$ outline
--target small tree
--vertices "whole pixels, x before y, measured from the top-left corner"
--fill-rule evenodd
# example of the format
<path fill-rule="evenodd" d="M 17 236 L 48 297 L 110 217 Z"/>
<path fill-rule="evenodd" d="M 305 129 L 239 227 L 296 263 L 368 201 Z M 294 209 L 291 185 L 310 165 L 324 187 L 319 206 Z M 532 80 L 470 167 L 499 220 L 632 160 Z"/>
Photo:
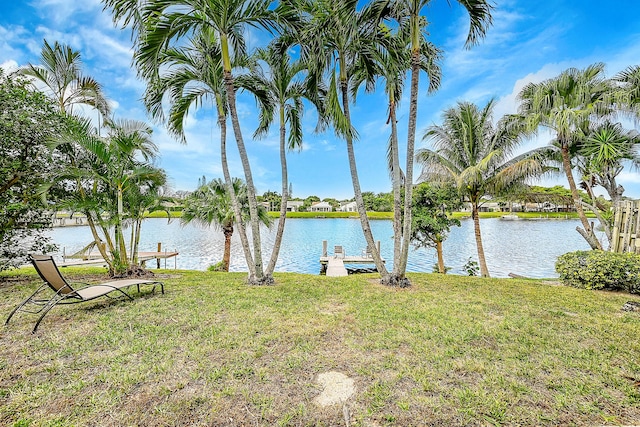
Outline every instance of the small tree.
<path fill-rule="evenodd" d="M 236 219 L 227 185 L 220 179 L 215 179 L 200 187 L 185 199 L 185 205 L 181 220 L 182 224 L 195 222 L 205 226 L 213 226 L 222 230 L 225 236 L 224 251 L 222 263 L 222 270 L 228 272 L 229 270 L 231 247 L 231 239 L 236 223 Z M 233 178 L 233 189 L 239 203 L 242 214 L 242 218 L 245 223 L 249 221 L 249 206 L 246 185 L 240 178 Z M 263 224 L 270 226 L 272 221 L 264 207 L 259 206 L 258 213 Z"/>
<path fill-rule="evenodd" d="M 456 188 L 452 186 L 433 186 L 428 183 L 422 183 L 414 188 L 412 207 L 412 226 L 411 241 L 416 248 L 425 247 L 435 247 L 437 254 L 439 273 L 445 274 L 446 270 L 443 257 L 442 246 L 448 235 L 452 226 L 460 226 L 460 221 L 450 217 L 450 213 L 460 209 L 463 204 Z"/>
<path fill-rule="evenodd" d="M 26 262 L 26 255 L 31 252 L 46 252 L 52 249 L 48 237 L 44 235 L 44 230 L 51 225 L 51 214 L 48 210 L 41 191 L 47 182 L 52 182 L 54 164 L 51 153 L 45 145 L 49 136 L 58 132 L 64 120 L 44 94 L 30 89 L 29 82 L 14 75 L 6 75 L 0 68 L 0 159 L 0 270 L 15 267 Z"/>

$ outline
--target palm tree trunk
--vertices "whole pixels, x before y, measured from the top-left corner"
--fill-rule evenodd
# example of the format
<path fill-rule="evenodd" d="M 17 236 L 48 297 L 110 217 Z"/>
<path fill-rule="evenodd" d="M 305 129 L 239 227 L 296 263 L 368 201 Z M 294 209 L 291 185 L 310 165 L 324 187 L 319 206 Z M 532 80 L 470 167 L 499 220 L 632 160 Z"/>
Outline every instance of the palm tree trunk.
<path fill-rule="evenodd" d="M 136 229 L 134 241 L 131 251 L 132 253 L 133 265 L 137 265 L 139 261 L 138 252 L 139 245 L 141 234 L 141 228 L 142 216 L 137 220 L 135 222 L 135 231 Z"/>
<path fill-rule="evenodd" d="M 371 248 L 371 254 L 377 269 L 380 274 L 383 283 L 389 282 L 389 274 L 382 260 L 379 252 L 375 243 L 368 218 L 366 214 L 364 203 L 360 186 L 353 146 L 353 140 L 350 132 L 345 138 L 346 142 L 350 169 L 356 204 L 363 232 L 368 247 Z M 344 113 L 349 127 L 351 126 L 349 107 L 348 92 L 347 82 L 341 79 L 340 83 Z"/>
<path fill-rule="evenodd" d="M 234 230 L 233 226 L 229 226 L 224 228 L 224 234 L 225 238 L 223 258 L 223 269 L 225 272 L 229 272 L 230 259 L 231 247 L 231 240 Z"/>
<path fill-rule="evenodd" d="M 601 245 L 594 234 L 591 226 L 584 212 L 581 199 L 578 192 L 576 184 L 574 179 L 570 162 L 568 145 L 562 142 L 561 149 L 563 167 L 571 192 L 576 210 L 583 226 L 584 233 L 580 233 L 590 245 L 592 249 L 602 249 Z"/>
<path fill-rule="evenodd" d="M 279 114 L 280 116 L 280 156 L 281 168 L 282 190 L 282 194 L 279 219 L 271 257 L 265 273 L 267 276 L 271 276 L 274 272 L 280 249 L 285 226 L 287 208 L 288 194 L 288 176 L 286 154 L 286 138 L 285 115 L 284 106 L 281 105 Z"/>
<path fill-rule="evenodd" d="M 120 263 L 121 268 L 129 264 L 128 260 L 125 241 L 124 238 L 122 226 L 123 210 L 123 191 L 121 187 L 119 187 L 117 193 L 117 220 L 115 228 L 115 234 L 116 242 L 118 246 Z"/>
<path fill-rule="evenodd" d="M 390 99 L 389 108 L 389 118 L 391 125 L 391 147 L 392 169 L 393 203 L 394 214 L 393 223 L 393 235 L 394 247 L 393 268 L 391 276 L 396 278 L 400 275 L 402 248 L 402 201 L 401 193 L 402 179 L 399 161 L 396 112 L 396 104 Z"/>
<path fill-rule="evenodd" d="M 219 95 L 216 95 L 217 99 L 216 103 L 218 110 L 218 121 L 221 133 L 220 137 L 221 159 L 223 174 L 231 199 L 238 231 L 249 272 L 248 277 L 250 284 L 255 278 L 255 269 L 249 243 L 244 224 L 240 207 L 237 196 L 233 187 L 232 179 L 228 168 L 228 164 L 226 152 L 226 117 L 223 106 L 223 102 Z"/>
<path fill-rule="evenodd" d="M 490 277 L 486 262 L 481 235 L 478 207 L 477 201 L 472 201 L 472 216 L 474 223 L 474 227 L 477 249 L 480 271 L 482 277 Z"/>
<path fill-rule="evenodd" d="M 108 268 L 109 276 L 113 277 L 115 273 L 114 265 L 112 259 L 108 255 L 105 248 L 101 243 L 102 241 L 97 231 L 96 225 L 92 216 L 92 213 L 88 211 L 83 212 L 87 218 L 87 222 L 91 231 L 95 243 L 101 255 L 107 264 Z"/>
<path fill-rule="evenodd" d="M 437 240 L 436 243 L 437 258 L 438 266 L 439 273 L 444 274 L 446 274 L 446 270 L 443 258 L 443 244 L 441 240 Z"/>
<path fill-rule="evenodd" d="M 246 183 L 250 217 L 250 225 L 252 233 L 253 251 L 253 262 L 255 270 L 255 278 L 249 278 L 249 284 L 267 284 L 272 282 L 272 278 L 265 277 L 263 269 L 260 230 L 257 203 L 256 194 L 249 161 L 240 126 L 237 113 L 235 91 L 233 77 L 230 71 L 225 70 L 224 75 L 230 114 L 235 137 L 238 150 L 245 176 Z"/>

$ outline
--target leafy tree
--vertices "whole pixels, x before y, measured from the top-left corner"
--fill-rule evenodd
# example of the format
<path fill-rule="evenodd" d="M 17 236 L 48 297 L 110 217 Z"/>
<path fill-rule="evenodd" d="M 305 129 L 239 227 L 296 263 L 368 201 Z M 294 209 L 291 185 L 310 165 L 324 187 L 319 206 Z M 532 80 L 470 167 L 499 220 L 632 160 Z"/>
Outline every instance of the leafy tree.
<path fill-rule="evenodd" d="M 57 163 L 46 144 L 52 134 L 56 134 L 63 126 L 63 116 L 57 112 L 52 102 L 43 93 L 32 90 L 28 81 L 15 75 L 5 75 L 4 70 L 0 68 L 0 157 L 0 270 L 18 266 L 27 262 L 27 254 L 34 252 L 47 252 L 54 249 L 49 243 L 50 239 L 44 232 L 51 224 L 51 211 L 43 197 L 43 185 L 53 182 Z"/>
<path fill-rule="evenodd" d="M 513 150 L 519 145 L 526 133 L 526 129 L 522 120 L 518 117 L 503 117 L 495 126 L 492 121 L 492 113 L 495 101 L 491 100 L 482 109 L 472 103 L 460 101 L 456 107 L 445 110 L 442 124 L 430 126 L 423 137 L 432 141 L 434 149 L 422 149 L 417 154 L 417 159 L 423 166 L 421 180 L 453 183 L 461 196 L 471 204 L 480 270 L 482 277 L 489 277 L 482 243 L 478 207 L 483 196 L 505 194 L 521 186 L 527 178 L 538 176 L 546 170 L 542 159 L 541 150 L 531 151 L 516 157 L 511 157 Z"/>
<path fill-rule="evenodd" d="M 222 271 L 229 271 L 231 248 L 231 240 L 236 222 L 236 218 L 231 203 L 231 199 L 227 189 L 226 183 L 219 179 L 215 179 L 200 187 L 185 199 L 185 205 L 181 219 L 182 224 L 187 224 L 193 222 L 208 226 L 212 225 L 222 230 L 225 238 Z M 241 203 L 244 221 L 249 221 L 249 211 L 246 187 L 240 178 L 233 178 L 234 191 Z M 261 222 L 267 226 L 271 225 L 271 219 L 261 205 L 259 209 Z"/>
<path fill-rule="evenodd" d="M 422 183 L 414 188 L 412 210 L 412 242 L 416 248 L 423 247 L 432 247 L 436 249 L 439 273 L 445 274 L 446 270 L 443 257 L 442 244 L 447 237 L 452 226 L 460 226 L 460 221 L 450 217 L 451 212 L 458 210 L 464 206 L 455 186 L 434 186 L 428 183 Z"/>

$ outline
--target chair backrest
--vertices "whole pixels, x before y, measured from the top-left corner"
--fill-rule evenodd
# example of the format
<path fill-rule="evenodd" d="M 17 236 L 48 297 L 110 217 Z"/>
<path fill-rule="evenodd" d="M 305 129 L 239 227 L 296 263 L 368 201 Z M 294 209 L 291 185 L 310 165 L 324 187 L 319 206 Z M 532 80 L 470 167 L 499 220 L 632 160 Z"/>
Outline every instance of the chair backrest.
<path fill-rule="evenodd" d="M 344 251 L 342 246 L 336 245 L 334 248 L 334 256 L 340 256 L 344 257 Z"/>
<path fill-rule="evenodd" d="M 61 274 L 52 256 L 48 255 L 43 255 L 31 254 L 30 258 L 36 270 L 40 276 L 54 291 L 64 295 L 76 292 L 64 278 Z"/>

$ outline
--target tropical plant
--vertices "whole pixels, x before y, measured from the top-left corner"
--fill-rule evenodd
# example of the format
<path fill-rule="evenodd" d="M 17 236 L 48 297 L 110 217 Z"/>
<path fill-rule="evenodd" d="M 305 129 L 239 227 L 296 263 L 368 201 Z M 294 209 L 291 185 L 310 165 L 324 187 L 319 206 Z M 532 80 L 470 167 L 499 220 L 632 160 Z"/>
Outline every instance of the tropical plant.
<path fill-rule="evenodd" d="M 401 99 L 407 70 L 411 68 L 411 56 L 408 20 L 405 20 L 395 33 L 389 30 L 381 42 L 385 48 L 375 51 L 378 64 L 378 71 L 385 84 L 385 92 L 388 98 L 388 117 L 387 122 L 391 127 L 391 132 L 387 152 L 389 168 L 392 184 L 392 206 L 390 210 L 394 212 L 393 225 L 394 253 L 390 284 L 398 284 L 407 280 L 404 276 L 406 269 L 406 260 L 403 261 L 402 256 L 404 238 L 402 222 L 404 213 L 402 188 L 404 179 L 404 173 L 400 167 L 397 122 L 397 109 Z M 421 40 L 423 46 L 420 64 L 420 70 L 425 72 L 429 78 L 429 92 L 433 92 L 439 87 L 441 75 L 439 63 L 441 59 L 441 51 L 434 45 L 426 40 Z M 425 36 L 423 31 L 420 36 Z M 423 21 L 425 26 L 427 21 Z"/>
<path fill-rule="evenodd" d="M 33 78 L 40 86 L 44 86 L 45 92 L 57 105 L 59 110 L 68 114 L 73 114 L 73 107 L 81 103 L 92 107 L 99 111 L 103 117 L 107 117 L 110 112 L 110 108 L 99 83 L 91 77 L 83 75 L 81 69 L 82 65 L 80 53 L 67 45 L 63 45 L 56 41 L 52 47 L 45 39 L 41 53 L 39 65 L 30 64 L 19 69 L 20 74 Z"/>
<path fill-rule="evenodd" d="M 460 226 L 460 221 L 450 216 L 451 212 L 458 210 L 463 206 L 462 201 L 455 187 L 451 186 L 434 186 L 426 182 L 417 185 L 413 193 L 412 216 L 413 223 L 411 239 L 414 246 L 418 248 L 423 247 L 432 247 L 436 248 L 438 272 L 442 274 L 446 273 L 443 255 L 443 243 L 446 239 L 452 226 Z"/>
<path fill-rule="evenodd" d="M 401 258 L 402 265 L 397 271 L 398 277 L 394 279 L 405 283 L 404 274 L 408 257 L 411 227 L 411 209 L 413 186 L 413 164 L 414 158 L 420 72 L 423 70 L 424 58 L 432 55 L 428 52 L 434 48 L 426 42 L 426 17 L 421 14 L 430 4 L 432 0 L 393 0 L 393 14 L 396 20 L 400 23 L 400 27 L 408 27 L 408 35 L 410 42 L 410 68 L 411 72 L 409 113 L 406 155 L 407 162 L 404 183 L 404 207 L 403 244 Z M 457 0 L 464 7 L 469 15 L 470 21 L 469 29 L 465 43 L 466 48 L 476 44 L 485 34 L 492 21 L 491 12 L 493 8 L 487 0 Z M 430 80 L 436 75 L 429 74 Z"/>
<path fill-rule="evenodd" d="M 612 100 L 613 84 L 604 77 L 604 63 L 595 63 L 582 70 L 571 68 L 564 71 L 558 76 L 539 83 L 530 83 L 522 89 L 518 96 L 520 103 L 519 112 L 526 116 L 532 129 L 536 129 L 541 125 L 556 133 L 554 141 L 559 147 L 564 172 L 573 197 L 574 203 L 583 227 L 576 230 L 581 234 L 593 249 L 603 249 L 584 211 L 572 170 L 572 152 L 576 153 L 577 145 L 586 138 L 592 125 L 605 118 L 609 117 L 615 112 Z"/>
<path fill-rule="evenodd" d="M 265 271 L 265 275 L 272 276 L 278 258 L 285 226 L 287 207 L 289 196 L 288 188 L 289 184 L 286 154 L 287 150 L 300 150 L 302 146 L 302 115 L 304 111 L 303 99 L 311 100 L 321 112 L 321 98 L 318 93 L 310 91 L 309 86 L 303 83 L 301 75 L 306 66 L 300 61 L 292 61 L 287 53 L 282 51 L 276 43 L 271 43 L 267 49 L 259 49 L 255 55 L 259 65 L 253 68 L 252 72 L 238 77 L 237 82 L 238 86 L 249 91 L 255 95 L 261 107 L 259 126 L 253 137 L 265 136 L 276 120 L 279 128 L 279 147 L 281 171 L 282 193 L 280 204 L 280 214 L 272 252 L 269 263 Z"/>
<path fill-rule="evenodd" d="M 499 195 L 507 193 L 523 185 L 526 179 L 540 175 L 546 170 L 542 158 L 543 149 L 534 150 L 515 157 L 511 157 L 514 150 L 521 142 L 526 133 L 526 127 L 520 117 L 509 116 L 502 118 L 495 126 L 492 121 L 492 112 L 496 102 L 492 99 L 482 109 L 470 102 L 459 102 L 456 107 L 445 110 L 442 124 L 430 126 L 424 134 L 424 139 L 431 141 L 434 149 L 423 148 L 416 155 L 417 161 L 423 165 L 421 180 L 429 182 L 448 182 L 453 183 L 462 197 L 471 204 L 480 271 L 482 277 L 489 277 L 483 248 L 478 210 L 482 197 L 486 195 Z"/>
<path fill-rule="evenodd" d="M 579 149 L 580 153 L 588 159 L 588 169 L 596 184 L 602 186 L 607 192 L 614 206 L 621 200 L 624 188 L 616 182 L 616 177 L 623 171 L 625 161 L 637 168 L 640 164 L 640 157 L 637 150 L 640 145 L 640 135 L 634 131 L 628 131 L 623 128 L 622 124 L 605 121 L 589 133 Z"/>
<path fill-rule="evenodd" d="M 162 51 L 167 49 L 173 43 L 179 44 L 184 41 L 184 37 L 208 30 L 215 34 L 220 47 L 224 83 L 228 109 L 245 177 L 251 218 L 250 223 L 253 248 L 253 257 L 247 258 L 249 269 L 249 283 L 260 284 L 273 282 L 273 277 L 264 275 L 257 200 L 251 169 L 239 121 L 236 105 L 236 86 L 233 71 L 234 58 L 246 57 L 245 30 L 250 27 L 272 29 L 280 22 L 295 19 L 295 15 L 287 3 L 280 2 L 275 10 L 270 8 L 270 0 L 253 0 L 249 1 L 237 0 L 150 0 L 146 2 L 140 16 L 126 12 L 127 7 L 138 7 L 138 0 L 108 0 L 104 3 L 113 10 L 116 21 L 126 15 L 137 32 L 135 51 L 135 62 L 139 72 L 144 78 L 151 80 L 159 73 Z"/>
<path fill-rule="evenodd" d="M 123 229 L 126 218 L 138 215 L 125 211 L 125 195 L 131 191 L 138 193 L 141 187 L 163 184 L 166 178 L 163 171 L 157 168 L 151 163 L 157 152 L 157 148 L 151 139 L 151 128 L 144 123 L 133 120 L 107 121 L 107 136 L 98 136 L 92 129 L 88 120 L 77 119 L 57 139 L 56 148 L 73 165 L 66 168 L 58 178 L 76 185 L 73 195 L 66 203 L 67 207 L 82 211 L 86 216 L 89 223 L 94 225 L 91 230 L 99 251 L 107 263 L 111 274 L 123 274 L 129 269 L 135 256 L 129 257 Z"/>
<path fill-rule="evenodd" d="M 307 65 L 312 78 L 319 82 L 325 74 L 329 80 L 325 105 L 326 118 L 330 121 L 337 135 L 345 140 L 355 200 L 364 236 L 368 247 L 372 248 L 372 257 L 383 282 L 388 282 L 389 274 L 377 249 L 365 209 L 356 164 L 353 142 L 358 136 L 352 125 L 350 114 L 350 105 L 363 82 L 369 90 L 373 89 L 377 72 L 374 56 L 383 33 L 380 24 L 387 14 L 388 1 L 371 1 L 358 10 L 358 0 L 301 0 L 301 10 L 307 19 L 304 29 L 300 31 L 298 41 L 301 46 L 301 58 Z"/>
<path fill-rule="evenodd" d="M 220 179 L 215 179 L 200 187 L 185 199 L 185 204 L 181 220 L 182 224 L 187 224 L 193 222 L 208 226 L 212 225 L 222 230 L 225 238 L 223 258 L 221 270 L 229 272 L 231 245 L 231 240 L 236 222 L 236 217 L 231 202 L 231 198 L 228 192 L 226 183 Z M 234 191 L 240 203 L 243 214 L 243 221 L 249 221 L 249 211 L 246 187 L 240 178 L 233 178 Z M 259 210 L 261 222 L 269 227 L 272 221 L 264 207 L 260 206 Z"/>
<path fill-rule="evenodd" d="M 640 64 L 628 67 L 614 76 L 613 80 L 617 85 L 617 89 L 615 94 L 618 107 L 625 111 L 631 115 L 636 117 L 640 117 Z"/>
<path fill-rule="evenodd" d="M 222 55 L 215 33 L 209 29 L 205 29 L 191 38 L 190 43 L 185 46 L 165 49 L 159 53 L 158 62 L 159 72 L 149 80 L 144 100 L 148 110 L 157 121 L 165 122 L 170 133 L 178 138 L 181 142 L 186 143 L 184 124 L 191 107 L 205 104 L 211 99 L 215 107 L 220 134 L 221 166 L 234 211 L 242 246 L 250 273 L 250 277 L 254 277 L 252 257 L 239 202 L 235 195 L 230 172 L 228 166 L 226 145 L 227 125 L 227 101 L 222 66 Z M 165 101 L 169 106 L 168 113 L 164 111 Z M 202 185 L 207 180 L 203 177 Z"/>

